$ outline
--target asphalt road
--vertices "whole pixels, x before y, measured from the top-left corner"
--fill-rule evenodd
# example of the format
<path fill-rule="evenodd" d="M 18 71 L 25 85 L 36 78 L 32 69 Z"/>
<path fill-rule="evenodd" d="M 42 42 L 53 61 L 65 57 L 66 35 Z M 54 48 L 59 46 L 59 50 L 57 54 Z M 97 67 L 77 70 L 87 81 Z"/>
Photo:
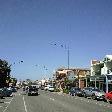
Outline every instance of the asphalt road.
<path fill-rule="evenodd" d="M 32 96 L 22 95 L 24 94 L 20 91 L 19 91 L 12 97 L 8 97 L 2 100 L 0 104 L 0 112 L 112 112 L 112 104 L 109 104 L 102 101 L 96 101 L 91 99 L 87 99 L 82 97 L 74 97 L 69 95 L 58 93 L 52 93 L 45 91 L 39 91 L 40 95 L 36 96 Z"/>

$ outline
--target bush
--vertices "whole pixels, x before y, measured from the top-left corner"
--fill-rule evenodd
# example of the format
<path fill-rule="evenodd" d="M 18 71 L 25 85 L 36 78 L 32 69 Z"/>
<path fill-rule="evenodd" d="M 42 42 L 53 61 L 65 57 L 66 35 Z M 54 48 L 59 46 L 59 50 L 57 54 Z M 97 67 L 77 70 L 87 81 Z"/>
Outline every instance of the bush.
<path fill-rule="evenodd" d="M 54 89 L 54 92 L 60 92 L 60 90 L 58 89 Z"/>
<path fill-rule="evenodd" d="M 69 89 L 63 89 L 63 93 L 69 94 Z"/>

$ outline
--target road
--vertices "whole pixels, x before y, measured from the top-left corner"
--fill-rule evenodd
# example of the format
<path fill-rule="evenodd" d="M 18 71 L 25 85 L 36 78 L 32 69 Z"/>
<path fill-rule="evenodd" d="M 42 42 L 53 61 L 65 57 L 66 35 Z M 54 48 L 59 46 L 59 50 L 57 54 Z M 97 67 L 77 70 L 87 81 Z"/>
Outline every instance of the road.
<path fill-rule="evenodd" d="M 20 91 L 19 91 L 14 95 L 16 96 L 3 99 L 0 105 L 0 112 L 112 112 L 112 104 L 109 104 L 105 102 L 101 101 L 96 101 L 94 100 L 81 97 L 74 97 L 69 95 L 58 93 L 53 93 L 45 91 L 39 91 L 40 95 L 36 96 L 29 96 L 25 95 Z"/>

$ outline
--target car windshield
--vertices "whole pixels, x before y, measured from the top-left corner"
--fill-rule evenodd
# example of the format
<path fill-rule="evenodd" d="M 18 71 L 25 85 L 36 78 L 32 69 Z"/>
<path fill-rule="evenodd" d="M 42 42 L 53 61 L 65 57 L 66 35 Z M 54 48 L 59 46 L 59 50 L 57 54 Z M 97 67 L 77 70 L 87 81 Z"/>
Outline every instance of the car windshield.
<path fill-rule="evenodd" d="M 93 91 L 102 92 L 104 91 L 97 89 L 93 89 Z"/>

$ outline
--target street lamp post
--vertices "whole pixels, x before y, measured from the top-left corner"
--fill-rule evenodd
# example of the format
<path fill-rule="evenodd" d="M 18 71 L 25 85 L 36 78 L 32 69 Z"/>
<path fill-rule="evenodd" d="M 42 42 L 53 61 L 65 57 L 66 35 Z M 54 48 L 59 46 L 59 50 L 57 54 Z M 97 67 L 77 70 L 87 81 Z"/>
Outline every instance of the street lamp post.
<path fill-rule="evenodd" d="M 107 75 L 105 75 L 106 79 L 106 93 L 108 93 L 108 79 Z"/>
<path fill-rule="evenodd" d="M 69 45 L 67 51 L 68 63 L 68 70 L 69 68 L 70 63 L 70 59 L 69 56 L 70 58 L 69 54 L 70 56 Z"/>

